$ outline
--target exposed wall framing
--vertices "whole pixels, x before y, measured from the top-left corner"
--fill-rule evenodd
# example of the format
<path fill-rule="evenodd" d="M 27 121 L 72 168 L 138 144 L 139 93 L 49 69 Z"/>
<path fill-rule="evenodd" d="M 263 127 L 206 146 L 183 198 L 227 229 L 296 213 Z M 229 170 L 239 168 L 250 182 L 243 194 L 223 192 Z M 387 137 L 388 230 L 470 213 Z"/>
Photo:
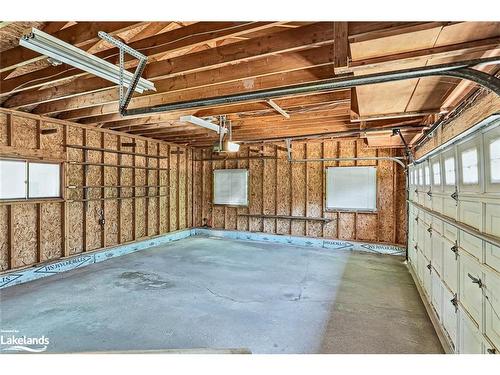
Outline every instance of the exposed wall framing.
<path fill-rule="evenodd" d="M 217 228 L 257 231 L 269 233 L 400 244 L 406 244 L 406 228 L 405 177 L 403 169 L 391 161 L 386 160 L 364 161 L 330 161 L 299 163 L 288 163 L 286 150 L 283 146 L 274 144 L 253 145 L 242 147 L 238 153 L 221 160 L 212 156 L 210 149 L 195 149 L 193 158 L 195 177 L 193 192 L 194 198 L 193 218 L 195 226 L 206 225 Z M 327 210 L 325 206 L 325 168 L 332 166 L 377 165 L 378 212 L 347 212 Z M 393 149 L 375 149 L 366 147 L 362 140 L 347 139 L 303 142 L 292 143 L 293 159 L 312 158 L 378 156 L 401 156 L 401 152 Z M 232 169 L 235 168 L 249 168 L 249 205 L 245 207 L 235 207 L 212 204 L 212 175 L 214 169 Z"/>
<path fill-rule="evenodd" d="M 163 142 L 126 134 L 10 110 L 0 109 L 0 156 L 33 160 L 49 160 L 63 162 L 62 185 L 62 198 L 37 200 L 0 201 L 0 271 L 21 268 L 67 256 L 117 245 L 158 235 L 192 225 L 192 185 L 193 167 L 191 150 Z M 49 134 L 41 134 L 42 129 L 57 129 Z"/>

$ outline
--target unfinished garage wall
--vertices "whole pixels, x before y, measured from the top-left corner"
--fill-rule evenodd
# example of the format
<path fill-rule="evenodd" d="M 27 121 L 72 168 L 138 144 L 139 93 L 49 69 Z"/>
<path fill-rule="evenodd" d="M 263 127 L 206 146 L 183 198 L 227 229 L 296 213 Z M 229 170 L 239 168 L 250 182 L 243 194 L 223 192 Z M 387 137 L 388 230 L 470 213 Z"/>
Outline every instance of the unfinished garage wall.
<path fill-rule="evenodd" d="M 187 148 L 126 134 L 18 112 L 0 109 L 0 156 L 28 160 L 42 160 L 62 163 L 62 197 L 58 198 L 0 201 L 0 271 L 20 268 L 76 254 L 139 240 L 192 226 L 192 150 Z"/>
<path fill-rule="evenodd" d="M 386 160 L 370 161 L 331 161 L 299 163 L 288 163 L 286 147 L 275 144 L 254 144 L 250 146 L 241 147 L 238 153 L 228 154 L 225 160 L 213 154 L 210 149 L 199 149 L 194 151 L 194 210 L 193 214 L 195 225 L 208 225 L 215 228 L 219 228 L 270 233 L 387 243 L 404 244 L 406 240 L 405 176 L 402 168 L 391 161 Z M 330 211 L 325 208 L 325 168 L 336 166 L 357 166 L 377 166 L 377 212 L 350 212 Z M 336 140 L 301 142 L 293 142 L 292 147 L 293 159 L 302 159 L 373 156 L 402 156 L 401 150 L 392 149 L 372 149 L 365 146 L 363 140 L 352 140 Z M 213 170 L 243 168 L 249 170 L 249 205 L 245 207 L 235 207 L 212 204 Z"/>
<path fill-rule="evenodd" d="M 410 269 L 425 301 L 445 347 L 456 353 L 500 353 L 500 245 L 500 182 L 496 176 L 500 133 L 500 121 L 497 116 L 492 116 L 500 111 L 500 98 L 492 92 L 481 97 L 458 116 L 436 131 L 436 136 L 421 148 L 417 154 L 420 159 L 418 164 L 410 166 L 410 187 L 409 232 L 408 253 Z M 460 136 L 480 122 L 483 126 L 465 137 Z M 450 141 L 440 149 L 436 147 Z M 434 148 L 436 152 L 429 154 Z"/>

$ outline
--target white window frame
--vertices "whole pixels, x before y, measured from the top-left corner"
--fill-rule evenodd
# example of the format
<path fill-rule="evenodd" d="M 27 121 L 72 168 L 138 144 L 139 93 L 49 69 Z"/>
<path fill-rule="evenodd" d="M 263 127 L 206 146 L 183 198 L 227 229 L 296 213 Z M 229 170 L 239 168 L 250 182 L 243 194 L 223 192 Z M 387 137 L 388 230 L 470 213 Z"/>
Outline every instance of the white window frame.
<path fill-rule="evenodd" d="M 442 167 L 443 165 L 442 184 L 444 191 L 455 191 L 457 184 L 458 186 L 457 177 L 457 160 L 454 146 L 453 148 L 447 151 L 442 154 Z M 446 161 L 452 158 L 453 164 L 454 176 L 454 180 L 452 184 L 449 184 L 447 180 L 447 165 Z"/>
<path fill-rule="evenodd" d="M 484 148 L 482 146 L 482 134 L 478 134 L 473 138 L 463 142 L 457 146 L 457 150 L 458 172 L 457 176 L 459 183 L 459 191 L 474 192 L 480 192 L 481 190 L 483 173 L 482 169 L 483 152 Z M 464 183 L 463 175 L 463 171 L 462 154 L 470 150 L 471 149 L 476 149 L 477 161 L 477 174 L 478 178 L 476 183 Z"/>
<path fill-rule="evenodd" d="M 491 170 L 491 164 L 490 145 L 494 142 L 500 139 L 500 126 L 497 126 L 484 133 L 483 143 L 484 147 L 485 181 L 485 190 L 488 192 L 500 192 L 500 181 L 492 181 Z"/>
<path fill-rule="evenodd" d="M 18 201 L 41 200 L 46 200 L 61 199 L 63 196 L 63 185 L 62 187 L 63 176 L 62 163 L 58 162 L 53 162 L 42 160 L 15 159 L 14 159 L 15 158 L 0 158 L 0 160 L 10 161 L 22 163 L 25 165 L 24 195 L 14 198 L 0 198 L 0 201 Z M 57 165 L 59 169 L 58 193 L 57 195 L 39 196 L 30 196 L 30 164 L 44 164 Z"/>
<path fill-rule="evenodd" d="M 377 177 L 378 172 L 376 167 L 372 166 L 357 166 L 353 167 L 327 167 L 325 172 L 325 206 L 327 211 L 339 211 L 362 212 L 376 212 L 378 207 L 378 200 Z M 348 171 L 352 173 L 356 170 L 370 171 L 368 178 L 372 180 L 371 191 L 373 195 L 371 205 L 360 207 L 349 207 L 346 205 L 330 204 L 330 199 L 331 194 L 335 194 L 332 185 L 331 173 L 334 173 L 340 170 L 343 172 Z"/>
<path fill-rule="evenodd" d="M 230 206 L 241 207 L 246 207 L 249 205 L 248 198 L 248 189 L 249 182 L 248 173 L 248 169 L 213 169 L 213 178 L 212 201 L 214 205 Z M 216 187 L 218 175 L 229 175 L 231 179 L 236 177 L 234 176 L 240 175 L 240 177 L 244 177 L 244 202 L 238 203 L 233 202 L 235 201 L 225 200 L 216 196 L 217 187 Z"/>
<path fill-rule="evenodd" d="M 443 179 L 442 178 L 442 173 L 441 162 L 439 157 L 435 158 L 434 158 L 430 160 L 432 179 L 432 183 L 433 187 L 437 187 L 437 188 L 441 187 Z M 438 179 L 439 181 L 436 182 L 436 167 L 437 165 Z"/>

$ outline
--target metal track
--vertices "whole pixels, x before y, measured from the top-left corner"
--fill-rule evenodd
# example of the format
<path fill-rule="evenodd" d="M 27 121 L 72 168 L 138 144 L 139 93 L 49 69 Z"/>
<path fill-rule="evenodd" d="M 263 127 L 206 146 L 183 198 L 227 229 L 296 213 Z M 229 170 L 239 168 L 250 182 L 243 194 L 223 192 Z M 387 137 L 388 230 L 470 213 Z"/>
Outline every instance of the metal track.
<path fill-rule="evenodd" d="M 314 92 L 324 92 L 350 88 L 360 86 L 433 76 L 447 76 L 469 80 L 477 83 L 500 95 L 500 79 L 492 75 L 470 68 L 477 65 L 496 64 L 500 62 L 500 56 L 488 58 L 462 61 L 395 71 L 378 73 L 360 76 L 352 76 L 333 79 L 315 83 L 302 84 L 279 88 L 262 90 L 246 93 L 179 102 L 145 108 L 125 109 L 121 111 L 122 115 L 126 116 L 155 113 L 194 108 L 222 105 L 250 101 L 265 100 Z"/>

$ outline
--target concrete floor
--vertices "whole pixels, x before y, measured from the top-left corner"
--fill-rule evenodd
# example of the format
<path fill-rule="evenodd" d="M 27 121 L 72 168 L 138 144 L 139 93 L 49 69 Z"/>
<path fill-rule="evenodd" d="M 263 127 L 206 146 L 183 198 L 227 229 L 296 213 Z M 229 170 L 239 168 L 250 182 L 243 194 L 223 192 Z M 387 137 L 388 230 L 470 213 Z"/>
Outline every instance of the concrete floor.
<path fill-rule="evenodd" d="M 1 302 L 0 321 L 2 329 L 14 329 L 27 336 L 44 335 L 50 339 L 49 352 L 65 352 L 191 348 L 248 348 L 254 353 L 442 353 L 442 349 L 413 282 L 401 257 L 345 251 L 307 248 L 197 236 L 124 256 L 40 280 L 4 289 L 0 293 Z"/>

